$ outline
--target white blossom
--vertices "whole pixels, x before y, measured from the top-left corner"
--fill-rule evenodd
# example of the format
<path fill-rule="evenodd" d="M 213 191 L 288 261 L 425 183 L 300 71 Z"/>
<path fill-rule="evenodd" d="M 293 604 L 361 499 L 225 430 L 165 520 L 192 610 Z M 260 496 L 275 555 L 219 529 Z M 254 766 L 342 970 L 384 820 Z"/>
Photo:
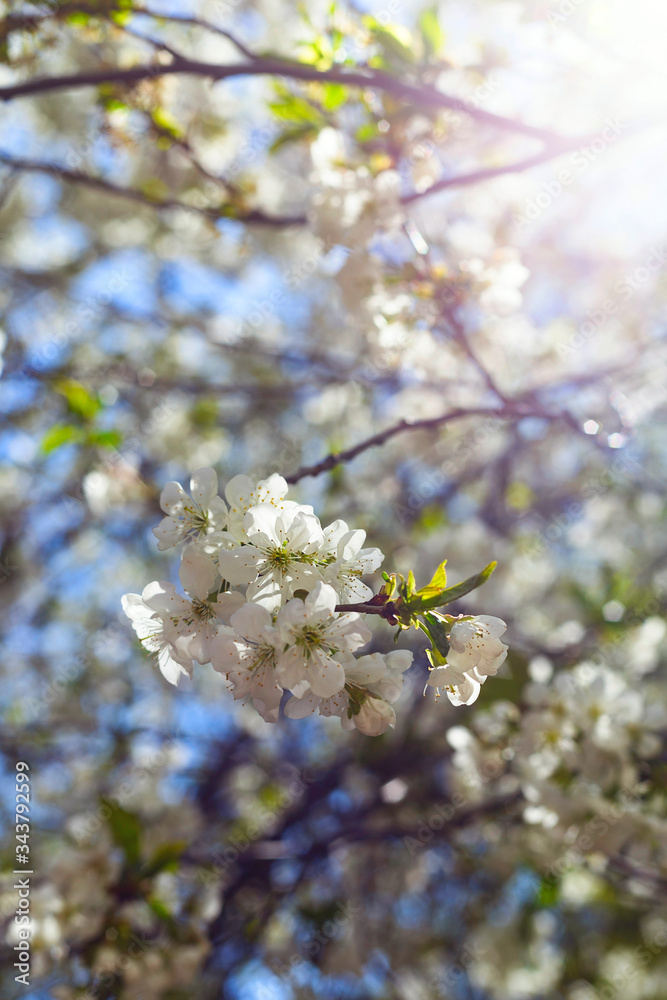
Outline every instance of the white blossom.
<path fill-rule="evenodd" d="M 299 507 L 281 510 L 268 503 L 262 503 L 249 509 L 242 522 L 249 543 L 232 550 L 221 550 L 219 557 L 220 571 L 224 579 L 235 585 L 248 585 L 247 599 L 258 601 L 275 610 L 298 589 L 311 590 L 322 579 L 316 567 L 317 554 L 322 542 L 322 531 L 318 518 Z"/>
<path fill-rule="evenodd" d="M 406 651 L 397 651 L 384 657 L 379 653 L 369 654 L 356 659 L 350 658 L 343 661 L 345 688 L 329 697 L 319 697 L 311 691 L 302 697 L 289 699 L 284 712 L 290 718 L 296 719 L 305 717 L 317 711 L 323 716 L 339 716 L 344 729 L 350 730 L 356 728 L 367 736 L 379 735 L 396 722 L 395 711 L 381 692 L 389 674 L 398 672 L 402 680 L 402 673 L 412 662 L 412 654 Z"/>
<path fill-rule="evenodd" d="M 183 586 L 190 596 L 179 594 L 173 584 L 168 582 L 154 582 L 146 588 L 141 596 L 130 594 L 122 598 L 123 608 L 130 619 L 145 648 L 158 653 L 158 663 L 163 674 L 171 683 L 176 684 L 181 674 L 186 673 L 191 676 L 193 659 L 203 663 L 208 662 L 208 644 L 217 636 L 222 620 L 221 614 L 228 609 L 224 594 L 219 615 L 217 601 L 209 602 L 209 596 L 218 575 L 214 563 L 200 551 L 192 548 L 184 552 L 179 575 Z"/>
<path fill-rule="evenodd" d="M 266 721 L 276 722 L 283 690 L 277 680 L 276 667 L 277 660 L 284 647 L 284 642 L 274 625 L 271 613 L 259 605 L 246 603 L 231 618 L 232 630 L 223 630 L 210 644 L 211 663 L 218 672 L 225 674 L 231 685 L 235 699 L 250 697 L 254 706 Z"/>
<path fill-rule="evenodd" d="M 342 690 L 345 684 L 345 672 L 341 659 L 369 641 L 371 634 L 358 614 L 350 613 L 336 615 L 334 609 L 337 602 L 336 594 L 332 587 L 320 582 L 305 599 L 295 598 L 281 608 L 276 620 L 277 627 L 287 646 L 278 663 L 278 674 L 282 685 L 298 697 L 309 691 L 320 697 L 329 697 Z"/>
<path fill-rule="evenodd" d="M 472 705 L 478 698 L 482 685 L 488 676 L 493 676 L 507 656 L 507 646 L 500 641 L 499 637 L 506 629 L 506 622 L 491 616 L 479 616 L 453 622 L 448 638 L 450 647 L 445 664 L 433 667 L 430 671 L 427 685 L 435 688 L 437 697 L 443 689 L 454 706 Z M 444 616 L 436 614 L 438 618 L 445 620 Z"/>
<path fill-rule="evenodd" d="M 174 481 L 167 483 L 161 494 L 160 501 L 161 508 L 167 515 L 153 531 L 158 541 L 158 549 L 164 550 L 174 546 L 188 538 L 206 543 L 212 535 L 217 535 L 226 527 L 227 508 L 223 500 L 217 495 L 218 481 L 215 471 L 211 468 L 202 468 L 193 473 L 190 484 L 191 496 L 187 494 L 179 483 Z"/>
<path fill-rule="evenodd" d="M 365 602 L 373 596 L 372 589 L 362 582 L 361 577 L 375 572 L 385 557 L 379 548 L 363 548 L 366 537 L 365 531 L 358 529 L 351 531 L 345 521 L 337 520 L 323 530 L 324 542 L 320 551 L 325 560 L 334 560 L 322 570 L 323 579 L 337 590 L 341 603 L 354 603 Z"/>
<path fill-rule="evenodd" d="M 141 595 L 130 593 L 123 596 L 121 600 L 123 610 L 132 623 L 132 627 L 146 650 L 156 655 L 159 668 L 164 677 L 172 684 L 176 685 L 182 675 L 192 676 L 193 660 L 175 647 L 178 635 L 174 626 L 168 617 L 158 611 L 153 605 L 154 598 L 163 596 L 166 592 L 165 588 L 174 587 L 170 584 L 154 582 L 146 586 Z"/>
<path fill-rule="evenodd" d="M 394 704 L 399 699 L 404 682 L 404 674 L 411 666 L 413 659 L 413 653 L 408 650 L 394 650 L 384 655 L 386 670 L 380 678 L 369 685 L 369 689 L 390 704 Z"/>
<path fill-rule="evenodd" d="M 450 649 L 446 659 L 450 666 L 462 673 L 468 673 L 481 683 L 486 677 L 495 675 L 507 656 L 507 646 L 498 639 L 506 630 L 506 623 L 500 619 L 490 616 L 478 616 L 470 620 L 458 621 L 453 624 L 449 636 Z"/>
<path fill-rule="evenodd" d="M 349 728 L 349 722 L 363 734 L 369 736 L 378 736 L 395 725 L 396 719 L 395 711 L 390 704 L 381 698 L 369 695 L 364 701 L 357 713 L 352 715 L 350 720 L 343 719 L 343 728 Z"/>
<path fill-rule="evenodd" d="M 456 706 L 473 704 L 478 698 L 481 688 L 481 682 L 469 674 L 458 671 L 447 664 L 436 667 L 430 670 L 427 685 L 435 688 L 437 698 L 443 689 L 450 702 Z"/>
<path fill-rule="evenodd" d="M 230 547 L 248 540 L 244 525 L 244 518 L 250 508 L 265 504 L 272 506 L 277 512 L 299 509 L 307 513 L 313 514 L 313 507 L 298 504 L 285 498 L 288 491 L 288 484 L 282 476 L 275 473 L 266 479 L 255 483 L 246 475 L 237 475 L 228 482 L 224 491 L 229 508 L 226 524 L 230 539 Z"/>

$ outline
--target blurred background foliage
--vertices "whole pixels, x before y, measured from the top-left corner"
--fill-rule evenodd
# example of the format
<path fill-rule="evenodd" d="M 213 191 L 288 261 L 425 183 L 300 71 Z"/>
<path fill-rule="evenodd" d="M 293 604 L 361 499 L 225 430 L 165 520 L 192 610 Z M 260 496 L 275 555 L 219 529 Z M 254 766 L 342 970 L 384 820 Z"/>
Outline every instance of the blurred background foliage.
<path fill-rule="evenodd" d="M 424 7 L 410 0 L 341 4 L 235 0 L 17 2 L 0 23 L 0 214 L 3 431 L 0 438 L 3 823 L 1 902 L 2 996 L 139 1000 L 338 998 L 662 998 L 667 967 L 665 628 L 667 584 L 665 274 L 663 11 L 659 3 L 448 0 Z M 404 431 L 320 476 L 300 477 L 294 493 L 327 520 L 344 517 L 387 553 L 385 567 L 427 579 L 445 556 L 455 581 L 497 558 L 493 580 L 457 607 L 502 616 L 509 624 L 510 660 L 470 710 L 422 698 L 427 665 L 420 642 L 395 729 L 377 740 L 341 732 L 335 719 L 267 724 L 230 697 L 210 667 L 174 692 L 144 656 L 120 614 L 120 596 L 152 579 L 176 579 L 172 557 L 158 553 L 152 534 L 163 484 L 212 463 L 223 483 L 237 473 L 290 475 L 401 421 L 431 420 L 433 430 Z M 14 761 L 29 763 L 33 794 L 33 965 L 30 991 L 14 983 Z M 390 629 L 376 627 L 375 649 L 392 649 Z"/>

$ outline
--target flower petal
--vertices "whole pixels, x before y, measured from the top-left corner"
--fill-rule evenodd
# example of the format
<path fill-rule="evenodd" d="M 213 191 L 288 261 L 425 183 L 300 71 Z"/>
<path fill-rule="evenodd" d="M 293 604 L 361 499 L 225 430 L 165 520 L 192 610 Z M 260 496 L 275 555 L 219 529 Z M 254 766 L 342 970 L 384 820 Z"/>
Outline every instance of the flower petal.
<path fill-rule="evenodd" d="M 362 706 L 358 714 L 353 717 L 356 728 L 365 735 L 376 736 L 386 731 L 386 729 L 395 725 L 396 717 L 393 708 L 386 702 L 379 698 L 369 697 Z"/>
<path fill-rule="evenodd" d="M 176 660 L 171 649 L 167 643 L 158 651 L 158 663 L 160 671 L 168 682 L 177 686 L 181 676 L 192 676 L 192 664 L 188 668 Z"/>
<path fill-rule="evenodd" d="M 507 630 L 507 625 L 502 619 L 492 616 L 486 616 L 482 615 L 476 617 L 475 622 L 483 625 L 486 631 L 488 631 L 491 636 L 498 637 L 502 635 Z"/>
<path fill-rule="evenodd" d="M 259 569 L 265 560 L 263 553 L 252 546 L 242 546 L 232 550 L 221 550 L 219 557 L 219 566 L 221 575 L 223 579 L 235 585 L 248 584 L 255 580 Z"/>
<path fill-rule="evenodd" d="M 212 640 L 209 646 L 210 663 L 217 672 L 226 674 L 231 671 L 238 670 L 250 653 L 247 646 L 225 631 Z"/>
<path fill-rule="evenodd" d="M 298 685 L 304 686 L 300 683 L 306 680 L 306 665 L 304 656 L 297 646 L 290 646 L 278 659 L 276 667 L 276 672 L 279 681 L 285 689 L 295 692 Z"/>
<path fill-rule="evenodd" d="M 220 593 L 213 607 L 217 618 L 221 620 L 224 624 L 229 626 L 231 618 L 245 603 L 245 596 L 236 590 Z"/>
<path fill-rule="evenodd" d="M 345 672 L 341 664 L 319 650 L 313 650 L 311 655 L 307 662 L 306 676 L 313 693 L 323 698 L 327 698 L 342 690 L 345 684 Z"/>
<path fill-rule="evenodd" d="M 230 480 L 227 484 L 224 491 L 225 497 L 233 513 L 238 514 L 247 509 L 251 502 L 251 494 L 254 489 L 254 485 L 251 479 L 245 475 L 237 475 Z"/>
<path fill-rule="evenodd" d="M 218 573 L 215 565 L 212 560 L 203 553 L 190 546 L 183 553 L 179 574 L 179 578 L 186 592 L 197 600 L 204 601 L 213 589 Z"/>
<path fill-rule="evenodd" d="M 332 617 L 337 601 L 337 596 L 334 588 L 320 581 L 309 594 L 305 600 L 305 605 L 309 619 L 320 620 Z"/>
<path fill-rule="evenodd" d="M 347 679 L 362 686 L 366 686 L 371 683 L 378 681 L 386 674 L 387 668 L 384 657 L 379 653 L 368 654 L 352 661 L 349 665 L 345 664 L 345 672 Z"/>
<path fill-rule="evenodd" d="M 279 637 L 277 632 L 273 626 L 273 618 L 267 609 L 259 605 L 251 603 L 246 603 L 231 617 L 231 626 L 242 638 L 259 645 L 273 645 Z"/>
<path fill-rule="evenodd" d="M 166 484 L 162 491 L 160 498 L 160 505 L 162 510 L 168 515 L 178 515 L 184 507 L 188 505 L 190 500 L 180 483 L 172 481 Z"/>
<path fill-rule="evenodd" d="M 177 518 L 171 517 L 165 517 L 160 524 L 152 529 L 154 535 L 158 541 L 158 550 L 163 551 L 177 544 L 181 541 L 184 536 L 184 530 L 182 524 Z"/>
<path fill-rule="evenodd" d="M 447 697 L 451 703 L 456 706 L 466 705 L 467 706 L 473 704 L 478 698 L 481 688 L 481 684 L 476 680 L 465 674 L 463 679 L 459 684 L 455 685 L 452 692 L 448 686 L 446 690 Z"/>
<path fill-rule="evenodd" d="M 302 698 L 291 697 L 285 706 L 285 715 L 291 719 L 299 719 L 304 718 L 314 713 L 319 706 L 321 699 L 310 692 Z"/>
<path fill-rule="evenodd" d="M 389 669 L 403 673 L 411 666 L 413 659 L 413 653 L 408 650 L 394 650 L 385 655 L 386 664 Z"/>
<path fill-rule="evenodd" d="M 217 475 L 214 469 L 209 467 L 205 467 L 197 470 L 192 474 L 190 485 L 192 497 L 200 507 L 206 509 L 212 499 L 216 496 L 218 488 L 218 480 Z"/>

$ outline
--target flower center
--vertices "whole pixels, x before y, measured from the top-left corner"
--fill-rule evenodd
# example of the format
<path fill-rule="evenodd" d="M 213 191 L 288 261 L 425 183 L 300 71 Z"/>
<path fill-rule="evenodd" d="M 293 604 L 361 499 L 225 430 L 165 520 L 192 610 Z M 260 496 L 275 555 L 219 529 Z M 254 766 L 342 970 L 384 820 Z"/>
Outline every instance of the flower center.
<path fill-rule="evenodd" d="M 322 630 L 316 626 L 307 626 L 302 629 L 297 639 L 297 644 L 309 647 L 317 647 L 323 645 L 323 639 Z"/>
<path fill-rule="evenodd" d="M 212 620 L 216 617 L 215 613 L 211 606 L 205 601 L 198 599 L 193 599 L 189 610 L 184 613 L 181 617 L 172 618 L 173 624 L 177 626 L 181 623 L 189 627 L 206 623 Z"/>
<path fill-rule="evenodd" d="M 252 664 L 251 670 L 256 671 L 268 664 L 275 666 L 275 649 L 271 646 L 265 645 L 257 647 L 255 658 Z"/>
<path fill-rule="evenodd" d="M 302 627 L 296 631 L 294 641 L 296 645 L 302 648 L 307 658 L 310 657 L 312 651 L 319 648 L 323 649 L 329 654 L 335 654 L 339 650 L 331 644 L 327 637 L 325 624 L 311 624 Z"/>
<path fill-rule="evenodd" d="M 280 547 L 271 549 L 267 552 L 267 556 L 269 565 L 272 569 L 277 570 L 282 574 L 286 572 L 293 561 L 295 561 L 295 556 L 287 547 L 287 541 Z"/>
<path fill-rule="evenodd" d="M 194 505 L 189 507 L 185 507 L 182 514 L 180 516 L 180 520 L 186 524 L 188 533 L 198 535 L 206 532 L 209 526 L 209 512 L 198 506 Z"/>

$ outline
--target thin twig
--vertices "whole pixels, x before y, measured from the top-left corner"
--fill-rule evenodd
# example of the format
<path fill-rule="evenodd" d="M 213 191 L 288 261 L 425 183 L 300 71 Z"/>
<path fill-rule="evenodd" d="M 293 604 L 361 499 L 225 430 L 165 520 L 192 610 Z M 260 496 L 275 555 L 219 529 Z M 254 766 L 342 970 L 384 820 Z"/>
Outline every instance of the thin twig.
<path fill-rule="evenodd" d="M 472 185 L 497 178 L 504 175 L 524 172 L 534 167 L 545 163 L 589 142 L 593 136 L 579 136 L 572 139 L 560 139 L 555 142 L 548 142 L 540 152 L 520 160 L 516 160 L 500 166 L 475 170 L 464 174 L 459 174 L 443 178 L 424 190 L 408 194 L 402 198 L 402 204 L 410 204 L 417 201 L 450 188 L 458 188 Z"/>
<path fill-rule="evenodd" d="M 90 175 L 82 171 L 68 169 L 56 163 L 30 160 L 13 156 L 0 150 L 0 162 L 16 170 L 41 173 L 57 177 L 64 181 L 102 191 L 113 196 L 141 203 L 146 206 L 158 210 L 179 209 L 202 216 L 213 222 L 228 218 L 245 223 L 251 223 L 276 228 L 302 224 L 306 221 L 304 216 L 271 216 L 254 209 L 247 212 L 235 214 L 228 203 L 219 208 L 209 207 L 201 207 L 172 198 L 153 198 L 140 190 L 124 187 L 103 178 Z"/>
<path fill-rule="evenodd" d="M 349 462 L 368 449 L 382 445 L 392 438 L 407 431 L 434 430 L 448 423 L 474 416 L 494 417 L 498 419 L 522 419 L 526 417 L 537 417 L 562 420 L 568 415 L 561 413 L 550 413 L 540 409 L 499 408 L 479 407 L 477 408 L 459 408 L 451 410 L 437 417 L 411 421 L 406 419 L 367 438 L 351 448 L 338 452 L 333 452 L 317 464 L 303 467 L 285 478 L 289 484 L 294 484 L 304 478 L 315 476 L 330 470 L 343 463 Z"/>

